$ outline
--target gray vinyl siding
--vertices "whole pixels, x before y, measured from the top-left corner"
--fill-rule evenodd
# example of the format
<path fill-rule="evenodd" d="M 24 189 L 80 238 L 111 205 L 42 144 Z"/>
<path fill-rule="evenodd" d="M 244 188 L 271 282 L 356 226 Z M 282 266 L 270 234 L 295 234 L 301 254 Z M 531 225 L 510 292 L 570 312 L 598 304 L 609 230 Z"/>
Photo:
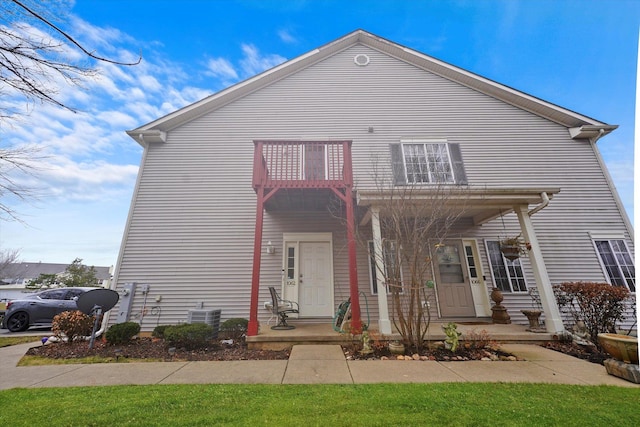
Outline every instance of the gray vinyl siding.
<path fill-rule="evenodd" d="M 254 139 L 327 139 L 352 140 L 356 189 L 374 187 L 373 165 L 378 162 L 381 173 L 390 174 L 389 145 L 409 137 L 440 138 L 459 145 L 468 182 L 472 186 L 501 187 L 561 187 L 549 206 L 532 217 L 552 283 L 570 280 L 606 280 L 588 233 L 596 231 L 623 233 L 632 252 L 633 244 L 592 147 L 588 142 L 571 140 L 567 128 L 362 45 L 356 45 L 168 132 L 166 143 L 152 143 L 145 154 L 121 252 L 116 280 L 118 289 L 127 281 L 150 284 L 143 330 L 149 331 L 157 324 L 173 324 L 186 320 L 187 311 L 201 301 L 207 309 L 221 308 L 223 319 L 249 316 L 256 196 L 251 186 Z M 334 276 L 336 305 L 348 297 L 348 270 L 344 227 L 328 214 L 288 213 L 266 213 L 263 242 L 272 241 L 278 250 L 272 257 L 263 253 L 259 305 L 260 322 L 269 318 L 261 303 L 269 299 L 267 286 L 280 286 L 283 232 L 332 232 L 334 237 Z M 483 239 L 494 239 L 506 232 L 518 234 L 519 230 L 514 214 L 500 220 L 465 230 L 461 237 L 478 239 L 488 288 L 492 287 Z M 372 319 L 377 319 L 377 297 L 370 295 L 367 254 L 362 244 L 358 246 L 359 289 L 368 295 Z M 510 310 L 528 307 L 528 295 L 505 296 Z M 364 53 L 371 58 L 367 67 L 355 66 L 353 56 Z M 523 261 L 528 285 L 535 285 L 527 259 Z M 142 313 L 143 298 L 137 294 L 132 313 Z"/>

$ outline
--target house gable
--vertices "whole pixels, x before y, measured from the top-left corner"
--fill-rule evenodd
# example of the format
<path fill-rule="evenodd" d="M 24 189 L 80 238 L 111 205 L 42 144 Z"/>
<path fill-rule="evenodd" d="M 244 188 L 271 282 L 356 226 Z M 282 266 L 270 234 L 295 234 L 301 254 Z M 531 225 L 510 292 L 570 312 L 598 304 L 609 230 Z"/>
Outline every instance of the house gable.
<path fill-rule="evenodd" d="M 592 137 L 594 129 L 601 137 L 600 128 L 605 134 L 617 128 L 607 124 L 539 99 L 527 94 L 403 46 L 397 44 L 362 30 L 357 30 L 337 40 L 266 71 L 152 122 L 127 133 L 141 144 L 148 142 L 166 142 L 166 132 L 231 102 L 256 91 L 347 49 L 359 44 L 389 55 L 414 66 L 495 98 L 560 124 L 568 128 L 574 128 L 573 137 Z M 584 125 L 590 127 L 585 131 L 581 130 Z"/>

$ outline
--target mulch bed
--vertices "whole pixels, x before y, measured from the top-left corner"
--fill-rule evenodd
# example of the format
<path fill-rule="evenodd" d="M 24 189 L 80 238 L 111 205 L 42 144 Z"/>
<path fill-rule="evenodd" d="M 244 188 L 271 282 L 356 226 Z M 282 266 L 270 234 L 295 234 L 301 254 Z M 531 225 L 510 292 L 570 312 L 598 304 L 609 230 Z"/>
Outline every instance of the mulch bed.
<path fill-rule="evenodd" d="M 87 357 L 96 356 L 118 360 L 123 359 L 150 359 L 162 361 L 221 361 L 244 360 L 287 360 L 289 356 L 289 351 L 248 350 L 244 343 L 231 344 L 214 344 L 210 347 L 194 350 L 189 350 L 182 348 L 176 348 L 170 355 L 169 348 L 164 341 L 147 338 L 136 339 L 125 345 L 110 345 L 101 340 L 95 342 L 93 349 L 89 349 L 89 344 L 85 341 L 69 343 L 58 343 L 34 347 L 28 350 L 26 354 L 36 356 L 57 359 L 77 359 Z"/>
<path fill-rule="evenodd" d="M 222 361 L 245 360 L 285 360 L 289 358 L 290 351 L 249 350 L 244 342 L 229 344 L 213 344 L 209 347 L 195 350 L 176 348 L 171 354 L 165 341 L 148 338 L 138 338 L 125 345 L 110 345 L 102 340 L 95 341 L 93 349 L 89 349 L 88 342 L 60 343 L 32 347 L 27 351 L 27 355 L 56 359 L 77 359 L 95 356 L 112 359 L 116 361 L 130 359 L 148 359 L 160 361 Z M 405 352 L 410 358 L 418 360 L 453 361 L 484 360 L 517 360 L 512 355 L 497 348 L 487 348 L 479 349 L 462 346 L 455 353 L 436 347 L 429 348 L 415 354 L 410 351 Z M 595 363 L 602 364 L 609 356 L 605 353 L 599 352 L 595 347 L 581 346 L 572 342 L 545 342 L 544 347 Z M 359 347 L 352 345 L 343 345 L 344 356 L 349 360 L 397 360 L 397 355 L 391 353 L 386 346 L 374 346 L 372 354 L 361 354 Z"/>
<path fill-rule="evenodd" d="M 578 358 L 602 365 L 604 365 L 604 360 L 612 357 L 605 352 L 600 351 L 594 346 L 586 346 L 577 344 L 573 342 L 549 341 L 544 344 L 543 347 L 553 350 Z"/>
<path fill-rule="evenodd" d="M 27 355 L 56 359 L 78 359 L 87 357 L 98 356 L 116 361 L 130 359 L 146 359 L 162 361 L 220 361 L 243 360 L 287 360 L 291 351 L 249 350 L 244 342 L 233 344 L 214 344 L 210 347 L 194 350 L 188 350 L 176 347 L 171 354 L 165 341 L 148 338 L 133 339 L 129 344 L 121 345 L 110 345 L 102 340 L 97 340 L 91 350 L 86 340 L 72 343 L 58 343 L 33 347 L 27 351 Z M 486 359 L 497 360 L 515 360 L 514 356 L 496 349 L 471 349 L 461 347 L 455 354 L 443 349 L 433 349 L 422 351 L 419 355 L 424 360 L 453 361 L 478 360 Z M 359 352 L 359 348 L 352 345 L 342 345 L 347 360 L 396 359 L 396 355 L 391 353 L 386 346 L 376 346 L 373 353 L 364 355 Z M 413 356 L 409 350 L 408 354 Z"/>
<path fill-rule="evenodd" d="M 426 347 L 420 351 L 407 350 L 404 355 L 399 355 L 391 353 L 386 345 L 372 345 L 373 352 L 368 354 L 362 354 L 360 345 L 342 345 L 347 360 L 393 360 L 402 359 L 406 360 L 457 361 L 482 360 L 517 360 L 517 358 L 511 354 L 503 351 L 496 347 L 474 348 L 470 346 L 460 345 L 455 353 L 443 348 L 441 343 L 437 343 Z"/>

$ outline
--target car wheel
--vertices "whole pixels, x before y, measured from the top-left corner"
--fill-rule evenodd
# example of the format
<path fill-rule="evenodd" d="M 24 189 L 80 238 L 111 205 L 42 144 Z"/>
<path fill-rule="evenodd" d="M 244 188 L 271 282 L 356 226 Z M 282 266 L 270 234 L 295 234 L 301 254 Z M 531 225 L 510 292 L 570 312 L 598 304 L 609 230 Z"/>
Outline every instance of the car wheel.
<path fill-rule="evenodd" d="M 11 332 L 18 332 L 25 331 L 29 326 L 29 315 L 25 312 L 18 312 L 13 314 L 7 319 L 6 324 L 7 329 Z"/>

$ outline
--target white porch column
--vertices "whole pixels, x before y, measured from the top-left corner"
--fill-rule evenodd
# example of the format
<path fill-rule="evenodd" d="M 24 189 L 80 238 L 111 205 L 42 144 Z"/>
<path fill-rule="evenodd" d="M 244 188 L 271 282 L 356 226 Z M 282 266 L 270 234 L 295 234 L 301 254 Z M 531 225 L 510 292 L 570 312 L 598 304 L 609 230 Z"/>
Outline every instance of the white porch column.
<path fill-rule="evenodd" d="M 545 317 L 545 324 L 548 332 L 553 333 L 565 331 L 560 313 L 553 292 L 552 285 L 550 281 L 531 219 L 528 212 L 528 206 L 521 205 L 514 208 L 518 218 L 524 239 L 531 244 L 531 249 L 529 252 L 529 257 L 543 308 Z"/>
<path fill-rule="evenodd" d="M 370 206 L 373 241 L 374 245 L 374 257 L 375 263 L 378 301 L 379 313 L 379 330 L 381 334 L 387 335 L 391 335 L 391 324 L 389 318 L 389 314 L 386 287 L 383 278 L 384 267 L 383 258 L 382 239 L 381 234 L 379 214 L 379 207 L 375 206 Z"/>

